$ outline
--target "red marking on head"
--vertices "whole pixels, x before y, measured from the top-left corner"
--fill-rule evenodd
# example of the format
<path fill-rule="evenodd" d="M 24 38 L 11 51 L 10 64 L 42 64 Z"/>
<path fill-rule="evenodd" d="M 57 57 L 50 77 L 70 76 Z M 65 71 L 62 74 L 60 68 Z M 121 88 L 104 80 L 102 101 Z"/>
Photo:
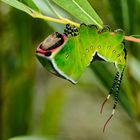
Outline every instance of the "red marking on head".
<path fill-rule="evenodd" d="M 60 47 L 62 47 L 67 40 L 69 38 L 65 35 L 67 34 L 61 34 L 63 38 L 64 41 L 63 44 L 62 44 L 56 48 L 49 50 L 45 50 L 42 48 L 41 47 L 42 43 L 40 43 L 40 44 L 37 48 L 36 53 L 41 53 L 39 54 L 46 55 L 48 53 L 52 53 L 57 51 Z"/>

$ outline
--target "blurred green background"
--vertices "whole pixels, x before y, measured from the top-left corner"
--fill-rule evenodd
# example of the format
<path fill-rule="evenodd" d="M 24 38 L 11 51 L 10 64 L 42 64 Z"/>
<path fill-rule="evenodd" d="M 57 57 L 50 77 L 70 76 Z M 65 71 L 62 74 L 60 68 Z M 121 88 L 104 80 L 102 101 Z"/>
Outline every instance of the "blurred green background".
<path fill-rule="evenodd" d="M 33 140 L 37 139 L 38 140 L 42 137 L 47 140 L 51 139 L 56 140 L 60 139 L 67 140 L 113 140 L 111 139 L 118 140 L 139 140 L 140 138 L 140 45 L 135 43 L 126 42 L 126 48 L 128 52 L 127 66 L 126 66 L 119 96 L 120 103 L 118 106 L 114 117 L 108 126 L 106 132 L 102 134 L 102 128 L 112 110 L 113 102 L 111 98 L 106 105 L 102 115 L 99 113 L 101 105 L 107 94 L 111 86 L 113 78 L 116 72 L 113 64 L 102 62 L 96 62 L 88 67 L 76 86 L 47 72 L 35 57 L 35 50 L 39 43 L 48 35 L 55 31 L 63 32 L 65 26 L 59 24 L 47 22 L 39 19 L 34 19 L 28 15 L 1 2 L 0 3 L 0 140 L 7 140 L 8 138 L 20 136 L 33 136 Z M 97 1 L 93 0 L 89 0 L 90 3 L 104 22 L 104 24 L 109 24 L 112 29 L 122 28 L 127 35 L 137 34 L 140 35 L 140 0 L 103 0 Z"/>

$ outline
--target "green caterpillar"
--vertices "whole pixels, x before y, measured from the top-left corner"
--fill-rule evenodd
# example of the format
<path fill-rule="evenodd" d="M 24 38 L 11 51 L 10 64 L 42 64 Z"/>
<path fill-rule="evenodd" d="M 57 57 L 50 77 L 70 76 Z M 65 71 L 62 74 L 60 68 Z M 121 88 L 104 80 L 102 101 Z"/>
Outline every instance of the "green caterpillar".
<path fill-rule="evenodd" d="M 89 66 L 95 60 L 105 60 L 103 61 L 114 63 L 117 70 L 116 76 L 115 77 L 110 91 L 109 94 L 106 99 L 103 103 L 101 110 L 101 113 L 105 103 L 109 98 L 113 91 L 116 85 L 116 89 L 115 100 L 112 113 L 110 117 L 107 121 L 105 125 L 103 130 L 105 130 L 105 127 L 108 122 L 112 117 L 114 114 L 118 99 L 119 89 L 121 82 L 124 70 L 126 63 L 126 52 L 123 41 L 124 39 L 124 35 L 122 31 L 121 30 L 117 30 L 112 34 L 110 34 L 109 29 L 108 27 L 103 28 L 105 29 L 100 30 L 94 25 L 89 25 L 81 24 L 79 28 L 76 28 L 75 26 L 67 24 L 63 34 L 56 32 L 47 37 L 43 42 L 39 44 L 36 51 L 36 55 L 39 60 L 45 68 L 54 74 L 67 80 L 75 84 L 85 70 L 87 66 Z"/>

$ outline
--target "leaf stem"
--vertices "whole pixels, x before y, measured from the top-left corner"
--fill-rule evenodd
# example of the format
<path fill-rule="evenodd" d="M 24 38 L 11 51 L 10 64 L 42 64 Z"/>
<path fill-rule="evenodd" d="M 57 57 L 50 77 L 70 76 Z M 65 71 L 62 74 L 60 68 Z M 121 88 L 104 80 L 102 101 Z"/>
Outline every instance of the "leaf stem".
<path fill-rule="evenodd" d="M 33 16 L 31 17 L 42 19 L 49 21 L 58 23 L 63 24 L 68 24 L 68 23 L 77 26 L 75 27 L 80 27 L 80 24 L 70 20 L 66 18 L 61 17 L 60 19 L 50 17 L 46 16 L 43 15 L 39 13 L 34 11 L 35 12 L 31 12 L 33 13 L 29 15 Z M 128 41 L 139 43 L 140 43 L 140 38 L 136 38 L 131 36 L 124 36 L 124 39 Z M 109 33 L 112 35 L 115 33 L 111 32 Z"/>
<path fill-rule="evenodd" d="M 68 24 L 69 23 L 76 26 L 77 27 L 81 26 L 80 25 L 80 24 L 65 18 L 61 17 L 61 19 L 54 18 L 46 16 L 43 15 L 37 12 L 33 12 L 31 16 L 34 18 L 44 19 L 45 20 L 58 23 L 63 24 Z"/>

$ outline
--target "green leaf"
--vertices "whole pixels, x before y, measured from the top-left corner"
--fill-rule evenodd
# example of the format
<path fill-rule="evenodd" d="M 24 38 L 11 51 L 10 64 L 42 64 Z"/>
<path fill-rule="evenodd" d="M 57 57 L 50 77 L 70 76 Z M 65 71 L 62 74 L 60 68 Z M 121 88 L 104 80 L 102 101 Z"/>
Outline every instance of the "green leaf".
<path fill-rule="evenodd" d="M 131 35 L 131 36 L 136 38 L 140 38 L 140 35 Z"/>
<path fill-rule="evenodd" d="M 104 27 L 103 26 L 103 22 L 102 21 L 95 11 L 88 2 L 87 0 L 79 0 L 81 1 L 77 0 L 51 0 L 54 2 L 58 5 L 64 9 L 72 15 L 83 22 L 87 24 L 94 24 L 98 26 L 100 28 Z"/>
<path fill-rule="evenodd" d="M 16 8 L 27 13 L 34 18 L 38 18 L 49 21 L 54 22 L 55 22 L 63 24 L 71 23 L 77 26 L 79 26 L 79 24 L 75 22 L 71 21 L 68 19 L 63 18 L 63 20 L 61 19 L 55 18 L 48 16 L 44 15 L 40 12 L 36 11 L 33 9 L 29 7 L 21 2 L 20 2 L 17 0 L 11 0 L 13 1 L 9 0 L 1 0 L 4 2 L 15 8 Z M 55 14 L 56 14 L 56 13 L 54 13 L 54 9 L 52 12 L 52 9 L 50 9 L 53 14 Z M 57 13 L 57 16 L 59 16 L 59 17 L 61 16 Z"/>
<path fill-rule="evenodd" d="M 131 74 L 136 81 L 140 83 L 140 71 L 139 73 L 140 67 L 140 63 L 135 57 L 131 57 L 131 59 L 129 59 L 130 70 Z"/>
<path fill-rule="evenodd" d="M 62 139 L 48 137 L 44 137 L 34 136 L 22 136 L 20 137 L 16 137 L 8 139 L 9 140 L 60 140 Z"/>
<path fill-rule="evenodd" d="M 19 1 L 25 4 L 36 11 L 39 11 L 39 9 L 35 3 L 34 0 L 21 0 Z"/>
<path fill-rule="evenodd" d="M 35 11 L 29 7 L 22 3 L 16 0 L 1 0 L 4 2 L 16 8 L 29 14 L 29 15 L 33 16 L 33 14 Z"/>

